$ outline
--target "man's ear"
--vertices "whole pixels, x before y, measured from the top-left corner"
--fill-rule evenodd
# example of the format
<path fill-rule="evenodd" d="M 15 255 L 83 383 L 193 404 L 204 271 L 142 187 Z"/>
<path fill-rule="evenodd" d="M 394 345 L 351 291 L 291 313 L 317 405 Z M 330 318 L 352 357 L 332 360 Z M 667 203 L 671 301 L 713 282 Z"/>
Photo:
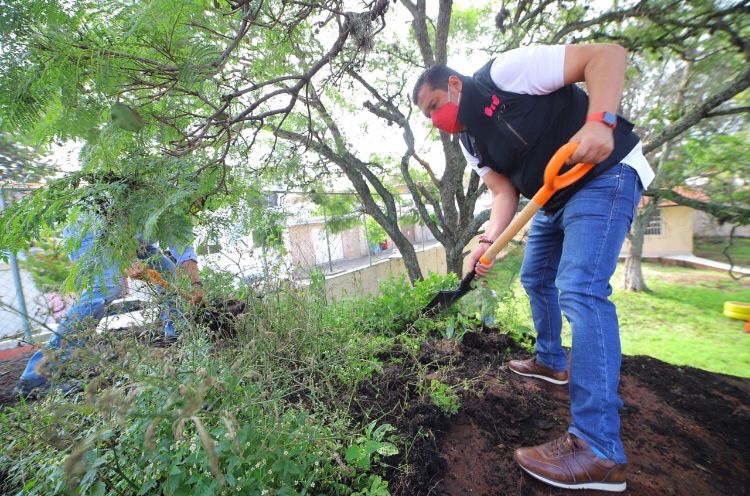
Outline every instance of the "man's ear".
<path fill-rule="evenodd" d="M 462 80 L 458 77 L 454 75 L 450 75 L 448 79 L 448 84 L 450 88 L 458 92 L 462 92 Z"/>

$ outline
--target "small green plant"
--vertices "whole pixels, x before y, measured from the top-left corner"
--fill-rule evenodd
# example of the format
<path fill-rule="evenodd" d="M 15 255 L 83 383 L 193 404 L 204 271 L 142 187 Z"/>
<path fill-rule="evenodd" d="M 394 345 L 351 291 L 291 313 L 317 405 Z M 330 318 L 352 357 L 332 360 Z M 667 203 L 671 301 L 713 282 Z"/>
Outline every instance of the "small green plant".
<path fill-rule="evenodd" d="M 354 443 L 348 447 L 345 453 L 346 462 L 358 470 L 367 471 L 371 469 L 372 462 L 378 459 L 378 455 L 383 456 L 390 456 L 398 454 L 398 448 L 394 443 L 386 440 L 385 439 L 387 433 L 396 430 L 391 424 L 383 424 L 375 429 L 376 421 L 372 421 L 366 427 L 363 435 L 357 437 Z"/>
<path fill-rule="evenodd" d="M 446 339 L 452 339 L 454 338 L 460 341 L 467 332 L 473 332 L 479 326 L 480 320 L 474 316 L 466 315 L 459 312 L 445 318 L 445 326 L 440 328 L 442 337 Z"/>
<path fill-rule="evenodd" d="M 460 400 L 458 395 L 452 387 L 436 379 L 432 379 L 430 385 L 429 393 L 433 404 L 448 415 L 453 415 L 459 412 L 460 406 Z"/>
<path fill-rule="evenodd" d="M 359 491 L 352 493 L 352 496 L 390 496 L 390 493 L 388 489 L 388 483 L 379 476 L 377 475 L 372 475 L 367 479 L 367 483 L 365 488 Z"/>

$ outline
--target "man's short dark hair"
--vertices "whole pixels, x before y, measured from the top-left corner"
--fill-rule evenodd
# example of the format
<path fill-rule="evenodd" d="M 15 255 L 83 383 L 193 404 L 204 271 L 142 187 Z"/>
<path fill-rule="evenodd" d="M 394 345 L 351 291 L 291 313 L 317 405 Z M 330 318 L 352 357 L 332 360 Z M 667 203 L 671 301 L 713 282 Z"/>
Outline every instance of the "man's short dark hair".
<path fill-rule="evenodd" d="M 448 91 L 448 79 L 452 74 L 461 78 L 461 74 L 445 65 L 434 65 L 420 75 L 413 89 L 412 98 L 414 104 L 418 105 L 418 96 L 421 89 L 424 84 L 428 84 L 431 89 L 440 89 Z"/>

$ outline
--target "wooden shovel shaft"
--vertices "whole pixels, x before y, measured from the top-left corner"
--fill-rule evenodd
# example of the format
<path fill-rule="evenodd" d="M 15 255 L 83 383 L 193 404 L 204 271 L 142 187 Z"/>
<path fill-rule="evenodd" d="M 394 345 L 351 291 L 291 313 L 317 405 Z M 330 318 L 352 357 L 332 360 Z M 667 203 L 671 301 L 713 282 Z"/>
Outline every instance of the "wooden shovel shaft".
<path fill-rule="evenodd" d="M 485 252 L 478 260 L 484 265 L 490 265 L 497 255 L 544 205 L 555 192 L 576 182 L 588 172 L 595 164 L 585 163 L 579 163 L 563 174 L 558 175 L 560 170 L 564 165 L 567 159 L 574 153 L 578 146 L 578 142 L 569 142 L 558 149 L 549 162 L 545 169 L 544 178 L 544 183 L 540 189 L 529 202 Z"/>
<path fill-rule="evenodd" d="M 480 258 L 480 262 L 484 265 L 490 265 L 497 255 L 518 233 L 539 210 L 542 206 L 531 200 L 511 222 L 501 234 L 484 253 Z"/>
<path fill-rule="evenodd" d="M 190 302 L 190 298 L 188 294 L 171 284 L 157 271 L 153 269 L 146 269 L 145 274 L 148 281 L 153 284 L 160 286 L 166 290 L 172 291 L 178 294 L 182 298 L 189 302 Z"/>

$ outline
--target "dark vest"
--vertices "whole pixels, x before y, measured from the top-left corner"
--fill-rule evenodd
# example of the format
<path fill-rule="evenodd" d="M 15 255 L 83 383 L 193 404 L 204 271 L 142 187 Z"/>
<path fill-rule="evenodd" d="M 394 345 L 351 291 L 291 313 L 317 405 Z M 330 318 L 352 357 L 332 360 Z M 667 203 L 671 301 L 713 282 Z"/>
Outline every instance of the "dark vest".
<path fill-rule="evenodd" d="M 496 87 L 490 76 L 491 60 L 474 74 L 473 78 L 462 77 L 463 86 L 458 118 L 465 128 L 460 137 L 462 143 L 469 152 L 480 160 L 481 166 L 487 166 L 510 179 L 515 188 L 525 197 L 530 198 L 542 187 L 544 170 L 549 160 L 559 147 L 566 143 L 584 125 L 588 110 L 588 95 L 576 85 L 568 85 L 546 95 L 526 95 L 504 91 Z M 640 140 L 633 130 L 633 124 L 618 115 L 618 122 L 614 131 L 615 147 L 609 157 L 595 167 L 578 182 L 552 196 L 544 208 L 545 213 L 551 214 L 563 207 L 567 200 L 589 181 L 621 161 Z M 564 167 L 562 172 L 570 168 Z"/>

